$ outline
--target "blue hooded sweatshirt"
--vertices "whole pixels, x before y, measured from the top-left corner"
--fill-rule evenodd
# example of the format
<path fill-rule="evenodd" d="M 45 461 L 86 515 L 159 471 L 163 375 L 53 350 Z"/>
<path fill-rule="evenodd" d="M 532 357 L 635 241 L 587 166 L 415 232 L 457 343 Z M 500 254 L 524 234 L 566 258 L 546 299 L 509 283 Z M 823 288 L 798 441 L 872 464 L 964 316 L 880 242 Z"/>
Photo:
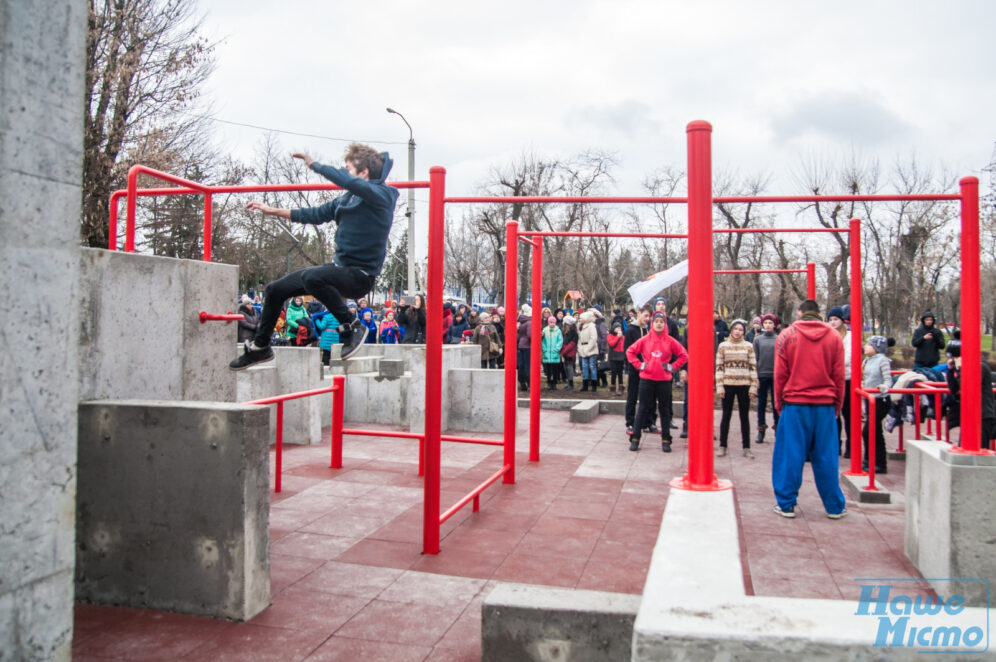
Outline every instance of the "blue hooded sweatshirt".
<path fill-rule="evenodd" d="M 399 194 L 397 189 L 387 185 L 385 181 L 393 165 L 388 153 L 383 152 L 384 165 L 378 176 L 368 181 L 351 175 L 345 168 L 336 168 L 315 162 L 310 166 L 313 171 L 343 188 L 346 192 L 334 200 L 316 207 L 291 210 L 291 221 L 316 225 L 334 221 L 339 225 L 334 236 L 337 248 L 332 262 L 339 266 L 360 268 L 371 276 L 379 275 L 385 260 L 388 237 L 393 222 L 395 205 Z"/>

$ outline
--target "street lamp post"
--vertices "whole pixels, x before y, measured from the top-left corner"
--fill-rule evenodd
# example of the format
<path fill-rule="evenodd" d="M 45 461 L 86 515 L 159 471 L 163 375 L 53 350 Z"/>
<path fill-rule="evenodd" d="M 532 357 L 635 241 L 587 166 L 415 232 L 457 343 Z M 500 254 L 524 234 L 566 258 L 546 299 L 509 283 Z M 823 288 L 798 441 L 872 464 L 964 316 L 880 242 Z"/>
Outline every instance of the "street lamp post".
<path fill-rule="evenodd" d="M 408 230 L 407 237 L 408 243 L 407 288 L 410 294 L 417 288 L 415 273 L 415 221 L 414 188 L 408 188 L 408 194 L 406 215 L 408 220 Z M 412 128 L 406 118 L 399 112 L 389 107 L 385 109 L 388 113 L 398 115 L 408 127 L 410 134 L 408 145 L 408 182 L 414 181 L 414 167 L 415 145 Z"/>

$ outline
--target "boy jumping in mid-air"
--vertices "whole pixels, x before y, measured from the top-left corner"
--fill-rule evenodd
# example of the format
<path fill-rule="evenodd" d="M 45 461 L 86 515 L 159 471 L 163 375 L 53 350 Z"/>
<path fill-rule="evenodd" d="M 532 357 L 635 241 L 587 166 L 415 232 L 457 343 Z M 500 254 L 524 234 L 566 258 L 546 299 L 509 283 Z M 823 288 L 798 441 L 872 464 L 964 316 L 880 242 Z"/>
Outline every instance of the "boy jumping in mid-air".
<path fill-rule="evenodd" d="M 315 162 L 307 154 L 295 153 L 292 157 L 302 159 L 309 168 L 344 189 L 346 194 L 320 206 L 290 210 L 274 208 L 257 201 L 250 202 L 246 208 L 301 223 L 320 224 L 335 221 L 338 227 L 334 236 L 337 248 L 332 264 L 310 267 L 294 272 L 268 284 L 265 289 L 265 301 L 254 339 L 246 342 L 243 354 L 229 364 L 232 370 L 242 370 L 254 364 L 271 360 L 274 355 L 270 345 L 270 338 L 285 301 L 292 296 L 311 294 L 323 304 L 342 325 L 338 330 L 342 341 L 341 359 L 346 359 L 363 345 L 368 329 L 346 306 L 344 298 L 359 298 L 369 292 L 385 261 L 387 242 L 393 220 L 398 191 L 385 183 L 393 163 L 387 153 L 377 153 L 372 147 L 353 143 L 345 154 L 345 168 L 336 168 Z"/>

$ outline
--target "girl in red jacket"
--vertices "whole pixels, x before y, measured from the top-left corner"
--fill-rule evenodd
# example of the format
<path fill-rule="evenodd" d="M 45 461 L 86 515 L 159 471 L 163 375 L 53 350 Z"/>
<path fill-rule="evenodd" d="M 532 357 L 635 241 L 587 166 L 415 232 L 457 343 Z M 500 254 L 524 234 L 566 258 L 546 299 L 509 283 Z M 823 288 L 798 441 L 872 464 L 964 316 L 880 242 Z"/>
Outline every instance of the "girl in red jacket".
<path fill-rule="evenodd" d="M 649 422 L 655 401 L 662 421 L 666 422 L 671 420 L 671 391 L 669 382 L 673 379 L 673 374 L 687 363 L 688 357 L 686 350 L 677 340 L 669 336 L 666 315 L 662 312 L 656 312 L 652 320 L 651 331 L 629 347 L 626 351 L 627 360 L 640 371 L 639 406 L 634 431 L 630 438 L 630 451 L 638 451 L 641 432 Z M 671 441 L 669 425 L 663 424 L 662 429 L 662 452 L 671 452 Z"/>

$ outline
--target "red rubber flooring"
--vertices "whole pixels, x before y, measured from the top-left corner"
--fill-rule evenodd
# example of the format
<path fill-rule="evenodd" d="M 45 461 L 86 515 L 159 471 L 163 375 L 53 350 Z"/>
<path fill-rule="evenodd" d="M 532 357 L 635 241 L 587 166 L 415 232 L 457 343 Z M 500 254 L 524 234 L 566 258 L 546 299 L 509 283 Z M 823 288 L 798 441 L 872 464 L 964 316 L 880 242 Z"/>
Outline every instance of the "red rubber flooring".
<path fill-rule="evenodd" d="M 480 613 L 482 601 L 498 580 L 641 594 L 665 504 L 668 480 L 685 473 L 686 447 L 675 433 L 674 453 L 662 454 L 658 438 L 646 434 L 640 452 L 629 452 L 622 416 L 602 416 L 590 424 L 570 424 L 567 412 L 542 411 L 541 462 L 528 463 L 527 411 L 520 409 L 516 485 L 491 485 L 481 496 L 481 511 L 473 514 L 469 505 L 443 525 L 440 555 L 421 555 L 422 479 L 417 476 L 417 441 L 347 436 L 342 470 L 329 470 L 329 445 L 285 449 L 283 493 L 271 495 L 271 606 L 247 624 L 145 610 L 77 605 L 73 650 L 75 660 L 387 660 L 478 660 L 480 656 Z M 757 459 L 742 458 L 737 440 L 729 457 L 716 459 L 716 473 L 735 482 L 747 591 L 758 595 L 854 599 L 859 591 L 855 577 L 919 578 L 903 553 L 903 462 L 894 460 L 880 482 L 893 492 L 892 505 L 859 505 L 848 499 L 849 516 L 836 522 L 826 519 L 808 468 L 793 521 L 774 514 L 770 483 L 771 431 L 767 443 L 753 447 Z M 449 506 L 500 468 L 501 448 L 443 442 L 442 508 Z M 740 440 L 735 421 L 729 438 Z M 926 583 L 915 582 L 918 590 L 929 593 Z"/>

